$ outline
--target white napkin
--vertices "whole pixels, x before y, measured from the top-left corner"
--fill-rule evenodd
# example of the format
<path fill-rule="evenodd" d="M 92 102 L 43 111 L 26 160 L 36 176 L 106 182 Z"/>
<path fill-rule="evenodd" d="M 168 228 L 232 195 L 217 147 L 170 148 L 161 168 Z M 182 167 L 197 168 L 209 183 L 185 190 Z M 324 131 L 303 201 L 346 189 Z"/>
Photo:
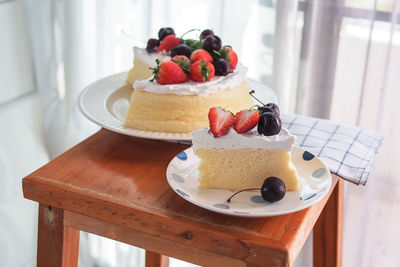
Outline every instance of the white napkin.
<path fill-rule="evenodd" d="M 310 152 L 324 161 L 331 171 L 346 180 L 358 184 L 365 185 L 373 166 L 374 160 L 382 143 L 383 135 L 377 132 L 352 126 L 335 123 L 331 121 L 296 115 L 281 114 L 283 127 L 288 129 L 291 133 L 297 137 L 295 144 L 300 147 Z"/>

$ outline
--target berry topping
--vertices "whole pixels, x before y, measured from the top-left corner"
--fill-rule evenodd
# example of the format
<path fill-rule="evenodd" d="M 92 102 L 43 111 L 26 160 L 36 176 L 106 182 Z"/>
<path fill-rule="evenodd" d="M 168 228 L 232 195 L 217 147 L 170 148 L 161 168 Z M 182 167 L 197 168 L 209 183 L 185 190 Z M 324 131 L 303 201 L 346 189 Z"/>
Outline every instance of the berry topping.
<path fill-rule="evenodd" d="M 264 200 L 268 202 L 276 202 L 280 200 L 285 196 L 286 190 L 286 186 L 284 182 L 279 178 L 271 176 L 265 179 L 261 187 L 262 188 L 251 188 L 245 189 L 238 191 L 232 195 L 227 199 L 227 202 L 231 202 L 231 199 L 236 195 L 244 191 L 255 190 L 261 190 L 261 195 Z"/>
<path fill-rule="evenodd" d="M 157 61 L 157 66 L 156 68 L 152 68 L 154 76 L 154 77 L 151 81 L 155 80 L 160 84 L 169 84 L 180 83 L 188 81 L 188 76 L 182 69 L 179 65 L 174 62 L 169 60 L 168 61 L 164 61 L 160 62 L 157 58 L 156 63 Z"/>
<path fill-rule="evenodd" d="M 146 48 L 146 51 L 150 53 L 158 51 L 156 49 L 159 44 L 159 40 L 155 39 L 152 39 L 152 38 L 148 40 Z"/>
<path fill-rule="evenodd" d="M 197 82 L 203 82 L 208 81 L 213 78 L 215 74 L 215 70 L 213 64 L 210 62 L 206 62 L 203 60 L 199 60 L 191 64 L 190 71 L 190 79 Z"/>
<path fill-rule="evenodd" d="M 198 49 L 194 51 L 193 51 L 190 58 L 192 62 L 195 62 L 200 60 L 204 60 L 206 62 L 213 62 L 213 60 L 211 56 L 206 50 L 202 49 Z"/>
<path fill-rule="evenodd" d="M 174 56 L 171 60 L 180 66 L 182 70 L 186 71 L 184 72 L 189 72 L 190 70 L 191 63 L 188 57 L 187 57 L 183 55 L 176 55 L 178 56 Z"/>
<path fill-rule="evenodd" d="M 189 58 L 190 58 L 191 54 L 192 54 L 192 50 L 191 49 L 188 45 L 184 44 L 179 44 L 171 50 L 171 55 L 169 56 L 173 57 L 177 55 L 183 55 Z"/>
<path fill-rule="evenodd" d="M 202 40 L 206 38 L 207 36 L 215 34 L 214 33 L 213 31 L 209 29 L 205 29 L 205 31 L 204 29 L 200 35 L 200 39 Z"/>
<path fill-rule="evenodd" d="M 281 130 L 282 126 L 282 123 L 280 118 L 278 114 L 273 112 L 266 112 L 261 114 L 258 124 L 257 130 L 259 134 L 262 134 L 266 136 L 270 136 L 278 134 Z"/>
<path fill-rule="evenodd" d="M 217 52 L 213 52 L 217 55 L 223 58 L 229 62 L 232 71 L 233 70 L 235 69 L 238 62 L 238 58 L 236 52 L 234 52 L 230 46 L 225 46 Z"/>
<path fill-rule="evenodd" d="M 275 202 L 280 200 L 284 197 L 286 192 L 286 188 L 285 184 L 280 178 L 274 177 L 269 177 L 265 179 L 261 188 L 261 192 L 262 198 L 268 202 Z"/>
<path fill-rule="evenodd" d="M 248 131 L 254 128 L 257 124 L 260 118 L 259 112 L 257 110 L 253 109 L 254 110 L 242 110 L 235 115 L 235 120 L 233 126 L 234 130 L 238 133 L 243 133 Z"/>
<path fill-rule="evenodd" d="M 160 28 L 160 29 L 158 33 L 159 40 L 162 41 L 166 36 L 171 35 L 175 35 L 175 33 L 173 29 L 169 27 L 165 27 L 167 28 Z"/>
<path fill-rule="evenodd" d="M 209 111 L 208 115 L 210 126 L 210 132 L 215 136 L 213 137 L 218 137 L 223 135 L 227 133 L 233 124 L 235 119 L 232 113 L 223 109 L 219 107 L 212 107 Z"/>
<path fill-rule="evenodd" d="M 215 69 L 215 74 L 219 76 L 224 76 L 228 75 L 231 71 L 230 65 L 229 62 L 222 58 L 218 58 L 213 62 Z"/>
<path fill-rule="evenodd" d="M 269 112 L 273 112 L 277 114 L 279 117 L 280 113 L 280 110 L 278 106 L 274 103 L 268 103 L 268 104 L 261 106 L 258 107 L 258 109 L 260 112 L 261 113 Z"/>
<path fill-rule="evenodd" d="M 203 48 L 209 52 L 209 53 L 213 53 L 213 51 L 219 51 L 221 48 L 222 44 L 221 40 L 218 36 L 214 35 L 209 35 L 204 39 L 203 44 Z"/>
<path fill-rule="evenodd" d="M 162 40 L 157 50 L 158 54 L 159 53 L 163 51 L 169 52 L 174 48 L 180 44 L 180 39 L 173 35 L 168 35 Z"/>

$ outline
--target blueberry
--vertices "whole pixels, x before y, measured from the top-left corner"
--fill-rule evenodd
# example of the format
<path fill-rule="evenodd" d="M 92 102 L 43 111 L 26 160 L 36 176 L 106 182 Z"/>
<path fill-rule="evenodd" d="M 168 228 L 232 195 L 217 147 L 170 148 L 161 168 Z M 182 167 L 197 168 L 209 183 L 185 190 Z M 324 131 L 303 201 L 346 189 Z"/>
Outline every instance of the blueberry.
<path fill-rule="evenodd" d="M 159 41 L 156 39 L 149 39 L 147 43 L 146 50 L 146 51 L 150 53 L 152 52 L 156 52 L 156 48 L 159 44 Z"/>
<path fill-rule="evenodd" d="M 280 178 L 271 176 L 265 179 L 261 188 L 261 195 L 264 200 L 268 202 L 275 202 L 280 200 L 284 197 L 286 192 L 286 188 L 285 184 Z"/>
<path fill-rule="evenodd" d="M 259 106 L 258 109 L 259 110 L 261 114 L 267 112 L 273 112 L 278 114 L 279 117 L 280 113 L 280 110 L 278 106 L 274 103 L 269 103 L 263 106 Z"/>
<path fill-rule="evenodd" d="M 218 51 L 221 49 L 222 45 L 221 39 L 218 36 L 214 35 L 210 35 L 206 37 L 203 42 L 203 48 L 209 52 L 209 53 L 213 53 L 214 49 L 216 51 Z"/>
<path fill-rule="evenodd" d="M 165 27 L 167 28 L 160 28 L 159 32 L 158 33 L 159 41 L 162 41 L 166 36 L 171 35 L 175 35 L 175 33 L 173 29 L 169 27 Z"/>
<path fill-rule="evenodd" d="M 215 75 L 221 76 L 225 76 L 229 74 L 231 72 L 230 65 L 228 61 L 222 58 L 218 58 L 213 62 L 215 69 Z"/>
<path fill-rule="evenodd" d="M 278 135 L 282 127 L 282 123 L 280 118 L 278 114 L 273 112 L 266 112 L 261 114 L 258 124 L 257 129 L 258 133 L 267 136 Z"/>
<path fill-rule="evenodd" d="M 206 38 L 207 36 L 215 34 L 214 33 L 212 30 L 208 29 L 204 30 L 203 30 L 200 36 L 201 41 L 202 40 Z"/>
<path fill-rule="evenodd" d="M 190 47 L 188 45 L 184 44 L 181 44 L 175 47 L 171 50 L 171 58 L 177 55 L 183 55 L 189 58 L 190 58 L 192 51 Z"/>

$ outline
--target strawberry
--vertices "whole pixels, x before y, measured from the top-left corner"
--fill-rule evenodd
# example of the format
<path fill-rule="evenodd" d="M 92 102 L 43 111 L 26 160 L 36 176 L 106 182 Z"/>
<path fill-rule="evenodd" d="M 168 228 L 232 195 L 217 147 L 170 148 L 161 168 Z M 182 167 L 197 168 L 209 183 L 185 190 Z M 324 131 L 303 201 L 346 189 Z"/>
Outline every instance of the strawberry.
<path fill-rule="evenodd" d="M 215 136 L 213 137 L 218 137 L 223 135 L 227 133 L 233 124 L 235 119 L 234 118 L 233 114 L 229 111 L 227 111 L 219 107 L 212 107 L 209 111 L 208 115 L 210 126 L 210 132 Z"/>
<path fill-rule="evenodd" d="M 158 54 L 159 53 L 163 51 L 169 52 L 175 47 L 180 44 L 180 39 L 176 37 L 177 36 L 170 34 L 172 35 L 167 35 L 161 42 L 157 49 Z"/>
<path fill-rule="evenodd" d="M 190 58 L 192 62 L 192 63 L 197 61 L 200 60 L 204 60 L 206 62 L 213 62 L 213 58 L 211 56 L 206 50 L 202 49 L 198 49 L 194 51 L 193 51 Z"/>
<path fill-rule="evenodd" d="M 228 61 L 230 65 L 231 70 L 233 70 L 235 69 L 238 62 L 238 57 L 237 55 L 230 46 L 223 46 L 222 49 L 215 53 L 218 55 Z"/>
<path fill-rule="evenodd" d="M 169 84 L 180 83 L 188 81 L 188 75 L 183 71 L 179 65 L 174 62 L 169 60 L 168 61 L 164 61 L 160 62 L 157 58 L 156 63 L 157 61 L 157 66 L 156 68 L 152 68 L 154 76 L 154 78 L 150 81 L 154 81 L 154 79 L 160 84 Z"/>
<path fill-rule="evenodd" d="M 241 133 L 246 132 L 254 128 L 257 124 L 260 118 L 260 116 L 259 112 L 255 109 L 252 109 L 248 110 L 242 110 L 235 114 L 235 120 L 233 126 L 234 130 L 238 133 Z"/>
<path fill-rule="evenodd" d="M 185 72 L 189 72 L 190 70 L 191 63 L 188 57 L 187 57 L 183 55 L 175 55 L 171 60 L 180 66 Z"/>
<path fill-rule="evenodd" d="M 199 60 L 195 62 L 190 66 L 190 79 L 197 82 L 203 82 L 208 81 L 215 76 L 215 69 L 212 63 L 210 62 L 206 62 L 203 60 Z"/>

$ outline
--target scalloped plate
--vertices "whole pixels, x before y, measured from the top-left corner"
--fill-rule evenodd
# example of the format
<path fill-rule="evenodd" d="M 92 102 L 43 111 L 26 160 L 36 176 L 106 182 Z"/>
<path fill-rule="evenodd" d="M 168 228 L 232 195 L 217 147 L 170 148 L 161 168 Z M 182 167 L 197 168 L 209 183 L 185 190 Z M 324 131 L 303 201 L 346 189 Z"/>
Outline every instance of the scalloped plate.
<path fill-rule="evenodd" d="M 329 191 L 332 181 L 332 177 L 330 172 L 326 165 L 318 158 L 309 152 L 297 147 L 293 147 L 292 152 L 292 161 L 296 168 L 300 181 L 300 190 L 287 192 L 283 199 L 274 203 L 269 203 L 263 200 L 259 192 L 255 191 L 248 191 L 240 193 L 233 198 L 230 203 L 226 201 L 234 192 L 228 190 L 212 189 L 203 189 L 198 187 L 199 183 L 198 180 L 199 174 L 198 167 L 200 163 L 200 159 L 196 156 L 191 147 L 185 150 L 172 159 L 168 166 L 166 173 L 168 183 L 175 192 L 186 200 L 200 207 L 219 213 L 237 216 L 252 217 L 264 217 L 281 215 L 298 211 L 306 208 L 321 200 Z"/>

